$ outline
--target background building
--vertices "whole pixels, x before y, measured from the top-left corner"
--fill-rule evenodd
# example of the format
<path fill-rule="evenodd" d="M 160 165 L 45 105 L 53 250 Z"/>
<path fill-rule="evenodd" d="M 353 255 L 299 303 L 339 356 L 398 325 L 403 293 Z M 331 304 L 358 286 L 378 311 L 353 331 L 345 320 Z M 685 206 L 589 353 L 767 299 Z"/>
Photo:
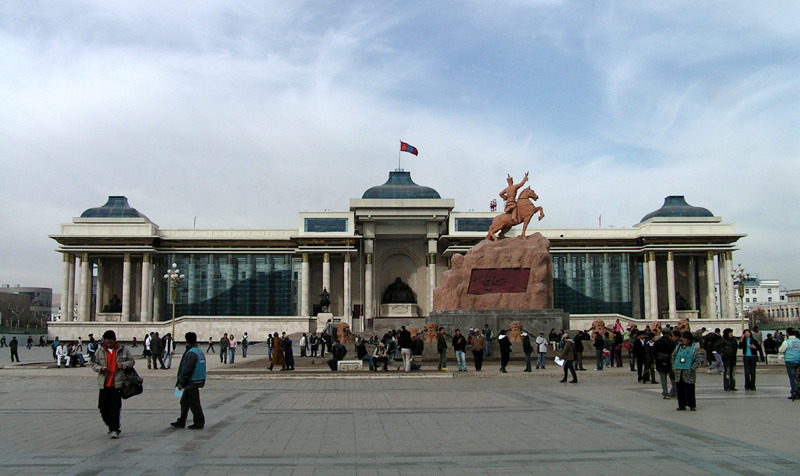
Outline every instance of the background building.
<path fill-rule="evenodd" d="M 389 179 L 350 201 L 350 211 L 300 213 L 298 225 L 292 229 L 171 229 L 159 227 L 120 196 L 110 197 L 104 206 L 88 209 L 52 235 L 62 256 L 62 309 L 77 309 L 75 332 L 83 332 L 92 323 L 116 322 L 138 335 L 170 319 L 172 302 L 162 275 L 175 262 L 187 278 L 178 288 L 176 314 L 211 333 L 248 330 L 253 340 L 276 330 L 314 331 L 323 288 L 330 292 L 333 318 L 348 323 L 354 331 L 368 332 L 402 321 L 420 325 L 432 310 L 432 293 L 455 253 L 464 253 L 483 239 L 496 212 L 457 212 L 453 199 L 443 199 L 435 189 L 415 184 L 407 171 L 399 169 L 389 173 Z M 538 229 L 543 222 L 531 225 L 551 241 L 555 306 L 572 314 L 572 327 L 580 327 L 597 318 L 638 320 L 735 319 L 735 291 L 730 274 L 736 243 L 743 235 L 706 209 L 687 204 L 683 197 L 673 196 L 630 228 Z M 409 286 L 414 296 L 409 303 L 388 303 L 383 292 L 398 279 Z"/>

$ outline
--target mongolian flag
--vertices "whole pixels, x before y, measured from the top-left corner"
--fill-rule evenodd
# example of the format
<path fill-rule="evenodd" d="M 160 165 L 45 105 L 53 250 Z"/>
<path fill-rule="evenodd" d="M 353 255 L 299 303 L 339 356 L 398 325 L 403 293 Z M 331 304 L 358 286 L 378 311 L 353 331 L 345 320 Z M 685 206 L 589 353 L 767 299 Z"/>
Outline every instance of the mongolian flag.
<path fill-rule="evenodd" d="M 412 154 L 416 156 L 418 155 L 418 149 L 406 143 L 401 141 L 400 146 L 400 151 L 403 152 L 407 152 Z"/>

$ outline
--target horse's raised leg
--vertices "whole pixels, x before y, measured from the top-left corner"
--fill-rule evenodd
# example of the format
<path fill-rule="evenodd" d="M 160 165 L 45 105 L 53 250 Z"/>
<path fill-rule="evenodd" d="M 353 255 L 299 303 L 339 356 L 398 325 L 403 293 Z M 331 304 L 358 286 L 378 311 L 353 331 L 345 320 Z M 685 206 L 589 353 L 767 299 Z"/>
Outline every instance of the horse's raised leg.
<path fill-rule="evenodd" d="M 543 219 L 545 215 L 542 207 L 538 207 L 539 215 L 538 220 L 542 220 Z"/>

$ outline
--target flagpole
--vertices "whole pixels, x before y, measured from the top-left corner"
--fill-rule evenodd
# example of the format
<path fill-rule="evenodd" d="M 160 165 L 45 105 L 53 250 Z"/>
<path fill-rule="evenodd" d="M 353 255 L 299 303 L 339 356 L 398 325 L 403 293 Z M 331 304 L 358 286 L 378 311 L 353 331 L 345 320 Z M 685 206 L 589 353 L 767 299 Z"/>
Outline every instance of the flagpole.
<path fill-rule="evenodd" d="M 397 168 L 399 171 L 400 167 L 400 150 L 401 149 L 403 148 L 403 141 L 400 141 L 400 145 L 400 149 L 399 149 L 397 149 Z"/>

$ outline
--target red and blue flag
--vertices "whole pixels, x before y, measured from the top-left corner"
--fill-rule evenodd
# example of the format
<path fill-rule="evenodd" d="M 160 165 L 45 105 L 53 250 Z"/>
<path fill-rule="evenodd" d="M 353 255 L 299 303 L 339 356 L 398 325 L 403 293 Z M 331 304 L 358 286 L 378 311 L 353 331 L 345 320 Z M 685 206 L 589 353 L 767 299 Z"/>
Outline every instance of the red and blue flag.
<path fill-rule="evenodd" d="M 412 154 L 416 156 L 418 156 L 418 149 L 406 143 L 401 141 L 400 147 L 400 151 L 403 152 L 407 152 Z"/>

